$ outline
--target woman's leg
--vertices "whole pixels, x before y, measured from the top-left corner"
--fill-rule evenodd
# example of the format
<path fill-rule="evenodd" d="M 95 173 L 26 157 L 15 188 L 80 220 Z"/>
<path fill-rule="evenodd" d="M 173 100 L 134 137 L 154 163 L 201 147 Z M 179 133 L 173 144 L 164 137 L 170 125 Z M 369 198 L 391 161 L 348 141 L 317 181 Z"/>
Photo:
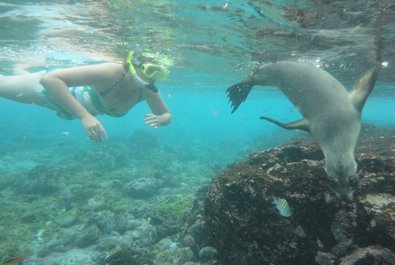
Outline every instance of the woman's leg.
<path fill-rule="evenodd" d="M 37 73 L 32 73 L 21 75 L 8 76 L 4 76 L 0 75 L 0 96 L 18 102 L 30 104 L 34 103 L 45 107 L 45 104 L 38 91 L 40 90 L 41 85 L 39 81 L 44 72 L 39 72 Z"/>

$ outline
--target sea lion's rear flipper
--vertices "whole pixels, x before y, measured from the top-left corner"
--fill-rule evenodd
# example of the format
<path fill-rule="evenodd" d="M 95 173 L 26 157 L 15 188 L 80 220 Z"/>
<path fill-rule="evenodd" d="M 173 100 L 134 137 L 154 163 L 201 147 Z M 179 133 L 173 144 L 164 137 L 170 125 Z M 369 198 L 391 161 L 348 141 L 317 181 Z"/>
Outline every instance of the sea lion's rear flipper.
<path fill-rule="evenodd" d="M 277 120 L 267 117 L 262 116 L 262 117 L 259 118 L 266 120 L 275 124 L 281 127 L 289 130 L 293 130 L 298 129 L 303 130 L 307 132 L 310 132 L 310 126 L 308 120 L 304 118 L 293 122 L 287 123 L 283 123 Z"/>
<path fill-rule="evenodd" d="M 356 109 L 360 112 L 361 112 L 369 95 L 373 89 L 377 78 L 380 67 L 381 66 L 376 66 L 369 70 L 365 73 L 363 75 L 354 85 L 352 89 L 349 93 L 350 98 L 352 103 Z"/>
<path fill-rule="evenodd" d="M 228 88 L 226 92 L 227 92 L 228 98 L 231 103 L 232 109 L 231 113 L 234 113 L 240 105 L 241 103 L 245 101 L 248 95 L 252 88 L 255 84 L 251 81 L 243 81 L 241 82 L 236 84 Z"/>

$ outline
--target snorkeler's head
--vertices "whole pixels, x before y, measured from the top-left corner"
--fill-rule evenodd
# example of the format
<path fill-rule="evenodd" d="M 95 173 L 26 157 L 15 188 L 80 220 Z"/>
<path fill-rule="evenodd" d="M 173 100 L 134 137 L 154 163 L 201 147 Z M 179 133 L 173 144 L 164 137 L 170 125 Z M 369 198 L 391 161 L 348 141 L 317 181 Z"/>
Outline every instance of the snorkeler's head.
<path fill-rule="evenodd" d="M 127 56 L 126 63 L 131 74 L 137 74 L 136 66 L 146 78 L 150 80 L 166 80 L 168 77 L 170 72 L 167 66 L 171 65 L 171 60 L 160 55 L 146 51 L 138 52 L 130 51 Z"/>

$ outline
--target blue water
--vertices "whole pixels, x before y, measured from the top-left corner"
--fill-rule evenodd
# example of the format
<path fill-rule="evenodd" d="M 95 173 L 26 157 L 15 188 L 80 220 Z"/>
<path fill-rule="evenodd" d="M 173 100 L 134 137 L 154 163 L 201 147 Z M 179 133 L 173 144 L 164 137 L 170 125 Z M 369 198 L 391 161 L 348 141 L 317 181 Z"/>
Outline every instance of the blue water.
<path fill-rule="evenodd" d="M 170 145 L 174 142 L 180 142 L 186 145 L 195 145 L 200 146 L 221 144 L 224 142 L 238 146 L 250 141 L 256 137 L 276 137 L 272 134 L 280 129 L 275 126 L 259 119 L 261 115 L 272 117 L 284 121 L 292 121 L 301 117 L 295 107 L 280 92 L 259 90 L 251 93 L 248 99 L 235 114 L 230 114 L 230 105 L 225 95 L 226 84 L 220 89 L 199 91 L 199 87 L 190 87 L 186 88 L 161 86 L 161 93 L 173 114 L 173 119 L 170 126 L 152 129 L 143 124 L 144 114 L 151 112 L 146 104 L 140 104 L 123 117 L 114 119 L 114 118 L 102 116 L 99 118 L 103 123 L 108 133 L 109 141 L 114 137 L 128 137 L 135 129 L 145 129 L 156 136 L 163 144 Z M 0 117 L 3 127 L 0 133 L 3 143 L 17 139 L 31 140 L 48 138 L 55 142 L 64 140 L 64 138 L 84 144 L 90 143 L 83 131 L 80 122 L 76 120 L 72 121 L 62 120 L 51 111 L 32 105 L 19 104 L 1 99 L 0 112 L 8 114 Z M 393 98 L 373 96 L 368 100 L 363 113 L 363 122 L 382 127 L 393 127 L 395 119 L 395 102 Z"/>
<path fill-rule="evenodd" d="M 179 178 L 174 191 L 165 191 L 152 201 L 189 195 L 205 184 L 220 171 L 230 164 L 245 159 L 250 153 L 278 146 L 293 138 L 309 138 L 306 132 L 286 131 L 258 118 L 263 115 L 287 122 L 301 118 L 300 113 L 278 89 L 255 87 L 246 100 L 233 115 L 225 92 L 228 87 L 242 80 L 256 66 L 262 63 L 286 60 L 301 60 L 315 63 L 335 76 L 350 89 L 357 78 L 375 62 L 376 44 L 373 29 L 380 28 L 384 37 L 383 59 L 389 62 L 389 67 L 382 70 L 375 88 L 363 110 L 362 123 L 382 128 L 395 128 L 395 62 L 392 43 L 395 39 L 395 28 L 392 13 L 369 12 L 362 18 L 352 1 L 344 1 L 343 12 L 351 12 L 353 16 L 342 21 L 331 11 L 323 19 L 298 21 L 289 13 L 296 3 L 298 7 L 318 12 L 329 6 L 319 6 L 319 1 L 147 1 L 141 0 L 131 1 L 45 1 L 36 1 L 0 1 L 0 74 L 12 74 L 14 67 L 21 66 L 31 71 L 53 67 L 64 67 L 120 60 L 126 50 L 144 47 L 159 51 L 173 58 L 175 62 L 169 79 L 156 85 L 173 115 L 173 120 L 169 126 L 153 129 L 143 124 L 144 114 L 151 112 L 145 103 L 139 104 L 126 115 L 119 118 L 98 116 L 108 134 L 108 140 L 101 144 L 92 143 L 85 134 L 79 120 L 67 121 L 57 117 L 54 112 L 32 105 L 26 105 L 0 99 L 0 184 L 0 202 L 9 209 L 0 217 L 0 228 L 9 230 L 10 220 L 14 223 L 19 245 L 11 247 L 6 254 L 0 251 L 0 263 L 3 255 L 10 257 L 39 250 L 43 241 L 53 239 L 59 228 L 44 233 L 62 211 L 67 213 L 58 194 L 47 202 L 38 195 L 25 198 L 19 191 L 33 180 L 28 178 L 36 168 L 45 165 L 54 170 L 58 167 L 69 167 L 75 170 L 67 173 L 74 183 L 66 177 L 60 181 L 68 188 L 61 194 L 68 194 L 69 186 L 76 187 L 81 195 L 86 188 L 89 192 L 81 203 L 89 206 L 96 193 L 111 194 L 105 187 L 115 178 L 124 181 L 151 174 L 158 162 L 170 160 L 169 164 L 157 169 Z M 154 154 L 142 161 L 136 156 L 126 158 L 123 166 L 106 168 L 106 162 L 111 162 L 116 149 L 123 145 L 127 148 L 138 148 L 141 156 L 149 145 L 133 143 L 134 135 L 141 133 L 159 144 L 159 154 Z M 19 213 L 31 208 L 30 199 L 34 198 L 46 217 L 34 223 L 21 223 L 12 212 Z M 381 25 L 371 24 L 373 14 L 384 19 Z M 94 181 L 85 183 L 83 178 L 77 181 L 80 173 L 92 177 Z M 85 156 L 95 160 L 94 153 L 105 154 L 95 161 L 84 161 Z M 164 149 L 170 157 L 164 157 L 160 151 Z M 4 242 L 14 237 L 9 233 Z"/>

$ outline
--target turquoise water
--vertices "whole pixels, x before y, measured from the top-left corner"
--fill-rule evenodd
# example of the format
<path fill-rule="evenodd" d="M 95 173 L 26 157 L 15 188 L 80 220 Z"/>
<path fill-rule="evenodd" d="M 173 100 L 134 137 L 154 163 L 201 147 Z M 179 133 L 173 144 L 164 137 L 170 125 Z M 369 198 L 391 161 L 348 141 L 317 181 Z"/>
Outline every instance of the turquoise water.
<path fill-rule="evenodd" d="M 10 232 L 1 237 L 0 260 L 26 254 L 32 257 L 25 264 L 38 264 L 55 258 L 53 253 L 69 253 L 76 247 L 70 244 L 63 248 L 42 247 L 67 228 L 55 224 L 83 208 L 86 212 L 78 225 L 87 225 L 82 221 L 104 210 L 95 206 L 99 197 L 114 198 L 121 202 L 114 207 L 102 206 L 113 214 L 131 211 L 128 204 L 138 204 L 153 209 L 162 202 L 183 201 L 200 187 L 208 183 L 213 176 L 228 165 L 246 158 L 249 153 L 277 146 L 292 138 L 309 136 L 304 133 L 284 131 L 258 118 L 263 115 L 290 122 L 301 117 L 295 107 L 276 89 L 255 88 L 245 103 L 233 115 L 225 93 L 226 88 L 244 78 L 257 64 L 282 60 L 302 60 L 315 63 L 331 73 L 350 88 L 359 75 L 375 62 L 376 44 L 375 29 L 379 28 L 384 41 L 381 57 L 389 62 L 389 67 L 381 72 L 378 82 L 364 109 L 363 123 L 385 128 L 395 128 L 395 63 L 393 45 L 395 38 L 392 1 L 381 1 L 385 8 L 340 1 L 337 10 L 332 5 L 324 18 L 319 13 L 329 7 L 320 1 L 126 1 L 43 1 L 0 1 L 0 74 L 11 74 L 14 67 L 22 66 L 32 71 L 49 67 L 63 67 L 95 63 L 120 59 L 125 50 L 146 47 L 168 55 L 175 60 L 170 79 L 157 84 L 174 118 L 169 126 L 156 129 L 149 128 L 143 124 L 143 117 L 149 110 L 145 104 L 140 104 L 122 118 L 100 117 L 110 139 L 101 145 L 90 143 L 78 121 L 64 121 L 48 110 L 0 99 L 0 204 L 5 210 L 0 220 L 0 227 Z M 150 179 L 159 174 L 176 179 L 147 200 L 131 198 L 123 193 L 121 188 L 107 184 L 115 179 L 123 185 L 139 177 Z M 48 167 L 51 172 L 59 171 L 55 193 L 41 193 L 29 185 L 35 180 L 36 172 L 48 172 L 41 167 Z M 136 210 L 132 212 L 137 220 L 146 220 L 151 217 Z M 103 231 L 91 247 L 107 235 Z M 108 254 L 112 249 L 106 249 L 96 256 Z M 31 219 L 22 214 L 27 208 L 30 213 Z M 295 7 L 304 11 L 295 17 Z M 56 264 L 74 264 L 65 260 Z M 64 200 L 71 201 L 66 208 Z M 16 243 L 10 243 L 16 234 Z M 35 205 L 29 204 L 32 199 Z"/>

